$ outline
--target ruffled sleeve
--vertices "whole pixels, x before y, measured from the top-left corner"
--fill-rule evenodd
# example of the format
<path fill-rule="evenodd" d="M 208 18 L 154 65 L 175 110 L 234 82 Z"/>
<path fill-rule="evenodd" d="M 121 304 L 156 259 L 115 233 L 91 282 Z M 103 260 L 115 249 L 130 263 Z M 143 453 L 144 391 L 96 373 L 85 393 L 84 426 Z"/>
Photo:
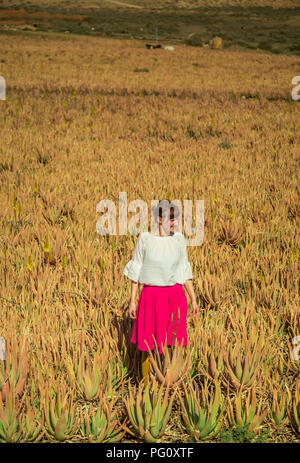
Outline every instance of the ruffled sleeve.
<path fill-rule="evenodd" d="M 143 264 L 144 254 L 144 244 L 143 240 L 142 235 L 140 235 L 137 241 L 134 251 L 132 259 L 127 263 L 124 269 L 123 274 L 135 282 L 138 282 L 141 269 Z"/>
<path fill-rule="evenodd" d="M 187 248 L 185 240 L 185 238 L 182 234 L 181 239 L 182 237 L 181 252 L 181 263 L 180 261 L 181 269 L 181 275 L 182 273 L 183 282 L 187 281 L 185 280 L 193 279 L 193 276 L 191 267 L 190 263 L 188 259 Z"/>

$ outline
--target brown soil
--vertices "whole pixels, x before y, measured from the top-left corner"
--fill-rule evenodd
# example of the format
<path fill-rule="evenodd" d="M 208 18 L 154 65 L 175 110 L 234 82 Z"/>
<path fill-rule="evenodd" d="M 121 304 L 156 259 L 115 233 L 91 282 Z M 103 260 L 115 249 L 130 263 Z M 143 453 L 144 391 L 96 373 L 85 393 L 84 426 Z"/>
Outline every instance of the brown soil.
<path fill-rule="evenodd" d="M 15 19 L 14 21 L 14 19 L 10 20 L 12 19 L 4 20 L 0 19 L 0 24 L 23 24 L 24 22 L 24 20 Z"/>
<path fill-rule="evenodd" d="M 10 19 L 8 20 L 12 20 L 12 18 L 21 18 L 21 20 L 30 19 L 61 19 L 79 21 L 83 20 L 87 16 L 78 14 L 73 15 L 61 14 L 54 14 L 46 12 L 31 12 L 33 13 L 28 12 L 24 9 L 17 10 L 9 9 L 0 10 L 0 20 L 3 21 L 5 17 Z"/>

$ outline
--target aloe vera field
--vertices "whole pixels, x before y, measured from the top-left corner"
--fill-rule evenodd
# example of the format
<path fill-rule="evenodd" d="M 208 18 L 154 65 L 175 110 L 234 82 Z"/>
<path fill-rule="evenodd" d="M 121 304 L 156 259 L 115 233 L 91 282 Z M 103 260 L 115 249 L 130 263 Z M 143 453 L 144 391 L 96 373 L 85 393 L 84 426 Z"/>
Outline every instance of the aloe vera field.
<path fill-rule="evenodd" d="M 6 80 L 6 100 L 1 102 L 0 174 L 1 224 L 0 247 L 0 334 L 6 341 L 6 360 L 0 360 L 0 442 L 300 442 L 300 367 L 299 226 L 300 222 L 299 179 L 300 103 L 291 97 L 293 77 L 299 74 L 300 56 L 249 50 L 217 50 L 180 44 L 173 50 L 146 50 L 144 44 L 135 40 L 36 32 L 35 34 L 2 34 L 0 73 Z M 130 341 L 133 323 L 128 314 L 131 281 L 122 272 L 132 255 L 138 236 L 127 235 L 98 235 L 96 204 L 102 199 L 111 199 L 118 209 L 119 192 L 126 192 L 128 202 L 141 198 L 148 203 L 159 198 L 204 200 L 205 218 L 203 245 L 187 247 L 193 274 L 193 285 L 201 313 L 196 318 L 187 317 L 188 345 L 152 353 L 149 385 L 145 385 L 140 372 L 140 353 Z"/>

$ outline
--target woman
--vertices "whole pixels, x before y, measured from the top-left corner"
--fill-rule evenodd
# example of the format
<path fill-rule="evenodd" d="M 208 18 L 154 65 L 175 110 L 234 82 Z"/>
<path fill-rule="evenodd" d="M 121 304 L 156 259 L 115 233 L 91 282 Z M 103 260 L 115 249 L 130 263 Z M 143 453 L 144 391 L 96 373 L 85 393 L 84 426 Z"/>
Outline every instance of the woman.
<path fill-rule="evenodd" d="M 135 320 L 131 340 L 142 353 L 142 374 L 146 384 L 148 383 L 149 359 L 147 344 L 152 351 L 155 345 L 154 337 L 160 354 L 162 353 L 162 343 L 171 346 L 174 339 L 180 344 L 187 346 L 187 332 L 186 328 L 187 308 L 187 301 L 183 286 L 185 287 L 189 295 L 192 307 L 191 316 L 196 316 L 199 312 L 192 284 L 192 271 L 188 259 L 185 238 L 181 233 L 175 231 L 175 227 L 179 213 L 178 207 L 166 200 L 161 200 L 156 208 L 152 209 L 159 226 L 159 236 L 145 231 L 139 236 L 132 258 L 126 265 L 123 273 L 132 280 L 129 313 L 130 317 Z M 139 284 L 144 285 L 139 298 L 138 305 L 136 305 L 136 297 Z"/>

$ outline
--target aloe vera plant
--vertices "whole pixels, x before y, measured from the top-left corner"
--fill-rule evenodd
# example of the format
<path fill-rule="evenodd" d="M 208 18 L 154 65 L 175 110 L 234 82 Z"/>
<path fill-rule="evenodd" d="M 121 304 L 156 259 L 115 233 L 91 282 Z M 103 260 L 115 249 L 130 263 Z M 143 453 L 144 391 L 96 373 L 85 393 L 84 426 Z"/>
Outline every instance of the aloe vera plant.
<path fill-rule="evenodd" d="M 6 398 L 5 404 L 0 397 L 0 443 L 16 443 L 21 441 L 22 435 L 22 430 L 21 430 L 18 418 L 19 408 L 15 400 L 14 394 L 10 393 Z"/>
<path fill-rule="evenodd" d="M 129 396 L 124 401 L 127 410 L 128 416 L 134 428 L 135 435 L 142 438 L 146 443 L 153 443 L 158 441 L 163 435 L 169 419 L 176 390 L 173 393 L 169 398 L 169 390 L 170 386 L 168 383 L 163 397 L 163 391 L 165 386 L 163 382 L 158 390 L 158 383 L 154 378 L 153 381 L 149 382 L 145 389 L 143 381 L 140 383 L 137 391 L 135 385 L 133 391 L 129 383 Z M 132 434 L 132 432 L 126 427 L 127 431 Z"/>
<path fill-rule="evenodd" d="M 5 384 L 8 379 L 8 377 L 6 373 L 5 365 L 3 360 L 0 360 L 0 393 Z"/>
<path fill-rule="evenodd" d="M 223 349 L 223 353 L 229 379 L 232 385 L 237 389 L 251 387 L 254 383 L 254 381 L 258 381 L 261 374 L 260 366 L 262 355 L 264 350 L 259 340 L 253 349 L 252 344 L 252 339 L 249 338 L 245 347 L 245 353 L 241 355 L 241 346 L 237 343 L 233 349 L 230 344 L 227 350 Z"/>
<path fill-rule="evenodd" d="M 257 288 L 256 299 L 257 304 L 270 309 L 274 308 L 278 308 L 287 303 L 287 294 L 285 290 L 269 278 L 265 276 L 266 283 Z"/>
<path fill-rule="evenodd" d="M 53 256 L 52 258 L 52 254 L 50 250 L 49 240 L 48 236 L 46 236 L 44 244 L 44 262 L 47 263 L 52 264 L 50 265 L 55 265 L 56 261 L 56 260 Z"/>
<path fill-rule="evenodd" d="M 56 394 L 50 399 L 48 389 L 46 392 L 44 398 L 44 404 L 45 426 L 48 437 L 52 440 L 64 441 L 74 435 L 77 429 L 77 419 L 75 413 L 75 408 L 72 402 L 73 396 L 72 394 L 67 394 L 64 387 L 57 388 Z"/>
<path fill-rule="evenodd" d="M 281 373 L 283 375 L 289 373 L 287 374 L 292 374 L 296 379 L 300 379 L 300 363 L 299 361 L 295 359 L 295 354 L 297 351 L 295 348 L 293 351 L 293 346 L 289 339 L 287 341 L 288 352 L 288 356 L 287 360 L 283 355 L 284 354 L 279 354 L 279 359 L 277 368 Z"/>
<path fill-rule="evenodd" d="M 117 356 L 112 357 L 112 353 L 108 348 L 103 350 L 100 349 L 95 353 L 93 358 L 90 357 L 87 352 L 82 352 L 78 360 L 78 356 L 71 358 L 66 356 L 64 363 L 65 363 L 68 375 L 71 381 L 74 381 L 82 397 L 87 400 L 94 400 L 100 397 L 101 391 L 105 391 L 110 399 L 112 397 L 115 389 L 120 384 L 127 374 L 126 370 L 119 364 Z"/>
<path fill-rule="evenodd" d="M 22 433 L 22 437 L 21 442 L 27 443 L 32 442 L 38 442 L 42 439 L 44 435 L 43 424 L 43 417 L 41 412 L 35 409 L 31 408 L 28 398 L 26 401 L 26 409 L 21 414 L 19 420 L 20 426 Z"/>
<path fill-rule="evenodd" d="M 233 224 L 231 220 L 228 224 L 223 223 L 225 222 L 221 220 L 220 219 L 221 231 L 219 237 L 220 241 L 221 241 L 233 247 L 238 245 L 237 244 L 239 243 L 242 236 L 242 232 L 239 232 L 235 226 Z"/>
<path fill-rule="evenodd" d="M 11 388 L 13 388 L 16 394 L 20 396 L 23 392 L 24 387 L 28 374 L 28 361 L 27 344 L 24 340 L 20 350 L 16 349 L 17 344 L 18 346 L 18 342 L 15 338 L 14 340 L 10 342 L 9 351 L 7 356 L 5 372 L 4 371 L 4 366 L 2 366 L 2 373 L 0 373 L 0 382 L 2 382 L 2 388 L 0 387 L 0 395 L 4 401 L 8 395 Z"/>
<path fill-rule="evenodd" d="M 300 380 L 298 380 L 295 389 L 294 397 L 293 397 L 291 409 L 289 407 L 288 410 L 288 414 L 291 425 L 296 434 L 300 435 Z"/>
<path fill-rule="evenodd" d="M 80 409 L 80 414 L 81 430 L 82 436 L 87 438 L 90 443 L 116 442 L 120 441 L 126 432 L 126 431 L 120 423 L 119 419 L 117 419 L 116 414 L 115 404 L 118 398 L 118 397 L 111 401 L 102 393 L 96 413 L 92 407 L 90 410 L 85 409 L 84 413 Z"/>
<path fill-rule="evenodd" d="M 211 338 L 204 334 L 203 335 L 203 342 L 201 362 L 202 365 L 199 368 L 202 374 L 207 377 L 212 381 L 217 380 L 223 375 L 225 370 L 224 353 L 222 347 L 225 340 L 221 330 L 221 332 L 216 332 L 216 334 L 213 334 Z"/>
<path fill-rule="evenodd" d="M 150 362 L 159 382 L 161 383 L 168 384 L 173 386 L 178 385 L 189 375 L 192 367 L 192 363 L 193 349 L 189 350 L 186 356 L 184 356 L 184 345 L 179 345 L 177 341 L 169 349 L 166 343 L 162 346 L 162 358 L 160 358 L 156 341 L 155 339 L 155 352 L 154 356 L 146 341 L 150 358 Z"/>
<path fill-rule="evenodd" d="M 255 388 L 253 385 L 252 389 L 245 392 L 246 397 L 242 397 L 242 389 L 239 390 L 236 396 L 233 400 L 229 402 L 228 407 L 228 420 L 230 425 L 237 428 L 247 426 L 249 431 L 255 430 L 257 432 L 259 428 L 264 420 L 268 412 L 267 407 L 261 412 L 262 405 L 262 401 L 257 405 Z"/>
<path fill-rule="evenodd" d="M 201 297 L 204 303 L 210 307 L 217 308 L 221 305 L 226 303 L 230 298 L 230 296 L 227 283 L 223 280 L 216 281 L 215 277 L 207 275 L 205 279 L 201 278 L 197 279 L 197 285 L 198 285 Z"/>
<path fill-rule="evenodd" d="M 207 380 L 204 380 L 204 386 L 200 389 L 192 379 L 187 385 L 183 384 L 184 390 L 184 402 L 180 394 L 179 397 L 182 408 L 182 417 L 187 433 L 193 437 L 197 441 L 210 439 L 218 434 L 222 425 L 224 410 L 224 403 L 222 397 L 219 383 L 216 381 L 213 382 L 214 386 L 214 391 L 209 392 Z"/>
<path fill-rule="evenodd" d="M 95 355 L 94 359 L 90 359 L 89 355 L 83 351 L 79 359 L 78 365 L 75 366 L 71 360 L 67 359 L 65 361 L 67 371 L 71 380 L 75 381 L 76 384 L 83 398 L 87 400 L 93 400 L 99 397 L 100 389 L 102 384 L 103 378 L 103 365 L 107 364 L 108 357 L 104 359 L 104 351 L 99 356 Z"/>
<path fill-rule="evenodd" d="M 280 394 L 278 397 L 278 392 L 275 388 L 273 392 L 271 415 L 276 425 L 281 425 L 286 423 L 287 421 L 287 412 L 288 408 L 287 404 L 288 400 L 287 396 Z"/>
<path fill-rule="evenodd" d="M 279 426 L 286 423 L 288 419 L 288 414 L 287 414 L 290 401 L 291 401 L 291 394 L 287 384 L 285 384 L 284 380 L 280 380 L 280 374 L 277 372 L 275 372 L 274 377 L 272 374 L 272 380 L 270 379 L 268 380 L 272 394 L 272 406 L 270 412 L 271 417 L 277 426 Z"/>
<path fill-rule="evenodd" d="M 278 357 L 277 362 L 275 366 L 276 370 L 279 374 L 279 375 L 283 376 L 287 373 L 288 369 L 288 367 L 284 359 L 282 354 L 279 354 Z"/>

